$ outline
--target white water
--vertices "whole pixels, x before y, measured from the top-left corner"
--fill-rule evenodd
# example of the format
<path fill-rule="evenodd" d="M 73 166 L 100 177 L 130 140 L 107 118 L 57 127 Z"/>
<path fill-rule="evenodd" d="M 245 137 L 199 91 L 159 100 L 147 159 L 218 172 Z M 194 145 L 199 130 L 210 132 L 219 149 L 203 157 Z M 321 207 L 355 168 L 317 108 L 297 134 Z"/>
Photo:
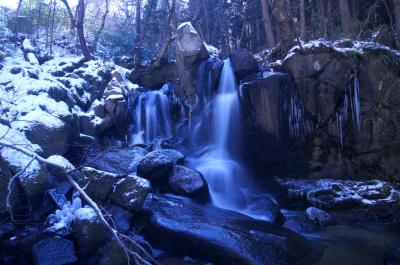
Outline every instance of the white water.
<path fill-rule="evenodd" d="M 201 147 L 195 158 L 189 159 L 189 163 L 203 174 L 208 183 L 213 204 L 218 207 L 228 209 L 241 211 L 246 209 L 248 202 L 247 194 L 250 186 L 248 182 L 246 169 L 241 164 L 238 159 L 233 150 L 240 144 L 240 110 L 238 90 L 235 77 L 229 60 L 225 60 L 221 76 L 218 92 L 213 101 L 209 102 L 206 107 L 212 107 L 212 114 L 206 110 L 202 119 L 195 128 L 194 133 L 198 139 L 201 133 L 200 127 L 205 126 L 208 128 L 210 136 L 206 144 Z"/>
<path fill-rule="evenodd" d="M 140 94 L 136 100 L 135 107 L 133 112 L 134 118 L 134 124 L 131 130 L 131 144 L 138 144 L 149 143 L 159 138 L 167 138 L 172 137 L 171 116 L 168 97 L 165 94 L 168 89 L 168 85 L 166 83 L 160 90 L 154 91 L 150 91 Z"/>

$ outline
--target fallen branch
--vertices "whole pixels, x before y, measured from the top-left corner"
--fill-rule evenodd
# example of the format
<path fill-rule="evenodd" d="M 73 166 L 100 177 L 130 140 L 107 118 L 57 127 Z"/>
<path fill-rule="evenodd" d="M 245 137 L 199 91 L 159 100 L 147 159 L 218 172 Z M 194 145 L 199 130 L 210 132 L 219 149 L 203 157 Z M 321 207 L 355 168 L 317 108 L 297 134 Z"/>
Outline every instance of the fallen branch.
<path fill-rule="evenodd" d="M 0 145 L 20 152 L 28 156 L 32 157 L 32 161 L 35 160 L 43 164 L 52 166 L 53 167 L 61 169 L 65 174 L 68 180 L 71 184 L 79 193 L 88 204 L 93 208 L 97 215 L 100 220 L 111 233 L 114 238 L 117 242 L 120 247 L 122 247 L 126 254 L 129 262 L 129 256 L 133 256 L 136 264 L 147 264 L 145 265 L 159 264 L 147 251 L 136 242 L 132 239 L 120 233 L 114 228 L 113 228 L 105 218 L 102 212 L 96 202 L 94 202 L 72 177 L 70 169 L 56 163 L 52 162 L 25 148 L 2 140 L 0 140 Z M 127 247 L 123 241 L 123 240 L 127 241 L 142 252 L 145 258 L 144 258 L 136 252 Z M 29 166 L 32 163 L 30 162 L 21 172 L 16 175 L 21 175 Z M 16 177 L 14 175 L 13 179 Z"/>

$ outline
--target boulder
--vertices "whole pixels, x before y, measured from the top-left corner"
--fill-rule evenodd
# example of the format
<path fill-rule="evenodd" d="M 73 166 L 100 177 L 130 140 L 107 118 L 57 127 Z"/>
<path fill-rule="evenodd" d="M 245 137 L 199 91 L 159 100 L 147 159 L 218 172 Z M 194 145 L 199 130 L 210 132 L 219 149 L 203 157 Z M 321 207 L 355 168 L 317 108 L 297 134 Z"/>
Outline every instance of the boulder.
<path fill-rule="evenodd" d="M 28 139 L 33 143 L 37 144 L 43 148 L 45 156 L 58 155 L 62 155 L 66 153 L 70 147 L 77 133 L 70 125 L 42 110 L 34 110 L 22 117 L 20 121 L 16 121 L 12 123 L 12 127 L 24 132 Z"/>
<path fill-rule="evenodd" d="M 293 264 L 305 259 L 312 251 L 310 243 L 303 237 L 277 225 L 268 222 L 256 220 L 236 212 L 221 209 L 208 205 L 202 205 L 192 202 L 188 199 L 179 198 L 160 195 L 153 195 L 148 197 L 142 210 L 144 221 L 143 233 L 150 243 L 163 247 L 170 251 L 178 253 L 182 256 L 187 256 L 209 260 L 218 264 Z M 311 260 L 304 264 L 312 264 Z"/>
<path fill-rule="evenodd" d="M 114 241 L 110 241 L 103 247 L 98 251 L 98 260 L 96 264 L 101 265 L 124 265 L 129 264 L 125 251 L 119 244 Z"/>
<path fill-rule="evenodd" d="M 183 166 L 175 165 L 172 176 L 170 176 L 169 181 L 170 186 L 176 193 L 199 199 L 208 199 L 209 197 L 208 185 L 203 176 L 200 172 L 192 169 L 187 168 Z"/>
<path fill-rule="evenodd" d="M 62 170 L 61 168 L 48 164 L 46 166 L 47 170 L 49 175 L 50 175 L 59 181 L 64 181 L 67 179 L 64 173 L 75 170 L 75 166 L 70 163 L 67 159 L 61 156 L 57 155 L 52 155 L 54 156 L 51 156 L 46 159 L 48 162 L 53 163 L 62 167 L 64 168 Z"/>
<path fill-rule="evenodd" d="M 73 263 L 78 261 L 76 256 L 74 247 L 73 242 L 62 238 L 55 237 L 53 238 L 48 238 L 40 241 L 33 246 L 32 251 L 33 260 L 35 265 L 61 265 Z"/>
<path fill-rule="evenodd" d="M 399 90 L 391 88 L 400 86 L 400 77 L 396 66 L 400 58 L 398 52 L 387 47 L 376 43 L 349 41 L 330 42 L 326 41 L 315 41 L 303 44 L 303 50 L 296 46 L 283 61 L 280 69 L 289 73 L 293 76 L 298 92 L 299 98 L 304 104 L 306 111 L 312 115 L 312 127 L 317 129 L 310 135 L 309 144 L 309 150 L 304 154 L 308 163 L 309 174 L 316 178 L 342 178 L 350 176 L 357 178 L 385 178 L 389 175 L 398 176 L 400 171 L 399 163 L 394 163 L 400 156 L 400 151 L 397 147 L 400 142 L 400 121 L 396 118 L 400 113 L 397 107 L 400 102 Z"/>
<path fill-rule="evenodd" d="M 128 176 L 120 180 L 115 184 L 115 187 L 110 197 L 112 202 L 116 204 L 129 211 L 136 211 L 140 209 L 148 194 L 151 188 L 150 186 L 150 182 L 146 180 L 136 176 Z"/>
<path fill-rule="evenodd" d="M 239 49 L 231 52 L 230 51 L 229 58 L 235 73 L 239 80 L 250 74 L 258 72 L 258 67 L 256 59 L 255 59 L 248 49 Z"/>
<path fill-rule="evenodd" d="M 169 157 L 175 165 L 176 164 L 183 165 L 185 158 L 185 156 L 180 152 L 176 150 L 172 149 L 160 149 L 152 152 L 154 156 L 155 155 L 163 155 Z"/>
<path fill-rule="evenodd" d="M 136 168 L 138 161 L 144 157 L 148 152 L 144 149 L 140 147 L 113 148 L 112 149 L 106 148 L 102 148 L 94 147 L 87 150 L 84 162 L 87 166 L 92 167 L 96 169 L 120 175 L 127 175 L 136 172 Z"/>
<path fill-rule="evenodd" d="M 153 65 L 143 67 L 137 71 L 135 70 L 130 74 L 129 79 L 132 83 L 137 84 L 143 87 L 151 88 L 155 87 L 159 87 L 166 83 L 170 81 L 176 80 L 178 77 L 177 63 L 164 63 L 157 66 L 151 66 Z"/>
<path fill-rule="evenodd" d="M 328 226 L 336 224 L 334 217 L 333 217 L 328 213 L 324 211 L 314 207 L 311 207 L 306 210 L 307 219 L 316 224 L 320 226 Z"/>
<path fill-rule="evenodd" d="M 117 181 L 119 177 L 115 174 L 98 170 L 89 167 L 85 167 L 81 169 L 82 176 L 77 180 L 78 184 L 82 187 L 86 187 L 85 190 L 91 198 L 95 200 L 99 200 L 104 202 L 107 201 L 114 187 L 114 185 Z"/>
<path fill-rule="evenodd" d="M 3 176 L 7 177 L 7 175 L 13 176 L 18 174 L 18 181 L 28 198 L 32 199 L 40 194 L 50 187 L 46 172 L 36 160 L 32 160 L 32 157 L 26 155 L 16 150 L 9 148 L 1 147 L 0 152 L 1 159 L 5 163 L 1 163 L 2 171 L 6 174 Z M 16 130 L 0 124 L 0 133 L 3 137 L 3 141 L 23 147 L 33 152 L 40 154 L 44 151 L 36 144 L 31 143 L 24 134 Z M 18 198 L 18 193 L 11 197 Z"/>
<path fill-rule="evenodd" d="M 99 248 L 105 244 L 109 240 L 111 236 L 107 229 L 94 213 L 94 210 L 87 208 L 80 208 L 78 213 L 75 213 L 75 217 L 73 225 L 74 235 L 76 245 L 76 249 L 77 253 L 80 258 L 88 258 L 93 256 Z"/>
<path fill-rule="evenodd" d="M 307 205 L 311 205 L 323 209 L 343 210 L 354 209 L 361 207 L 367 210 L 372 209 L 377 206 L 381 209 L 386 209 L 392 207 L 396 209 L 397 205 L 400 200 L 400 193 L 390 186 L 387 182 L 379 180 L 365 181 L 336 180 L 332 179 L 309 180 L 303 179 L 281 179 L 277 179 L 278 183 L 287 190 L 289 197 L 297 202 L 303 202 Z M 373 217 L 371 213 L 369 218 Z"/>
<path fill-rule="evenodd" d="M 306 232 L 308 232 L 316 230 L 318 227 L 311 222 L 305 219 L 298 216 L 292 216 L 294 217 L 290 217 L 284 222 L 283 227 L 284 227 L 297 233 Z"/>
<path fill-rule="evenodd" d="M 148 179 L 148 180 L 160 183 L 163 182 L 167 182 L 173 170 L 174 162 L 171 157 L 157 151 L 153 151 L 143 157 L 139 161 L 137 165 L 137 172 L 138 176 Z"/>
<path fill-rule="evenodd" d="M 182 83 L 182 86 L 188 99 L 189 103 L 195 104 L 197 97 L 195 88 L 192 83 L 191 80 L 192 73 L 196 66 L 196 63 L 209 58 L 209 54 L 201 38 L 189 21 L 180 25 L 177 30 L 176 35 L 176 42 L 177 64 L 178 76 Z"/>

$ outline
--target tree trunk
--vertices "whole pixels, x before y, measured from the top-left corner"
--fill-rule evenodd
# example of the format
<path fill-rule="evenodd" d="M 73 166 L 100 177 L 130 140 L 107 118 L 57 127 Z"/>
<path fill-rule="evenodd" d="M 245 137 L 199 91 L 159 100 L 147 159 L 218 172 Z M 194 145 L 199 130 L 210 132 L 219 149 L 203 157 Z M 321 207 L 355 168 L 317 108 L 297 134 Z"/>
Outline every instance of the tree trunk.
<path fill-rule="evenodd" d="M 326 39 L 328 38 L 328 29 L 327 31 L 328 25 L 327 7 L 325 1 L 326 0 L 317 0 L 316 3 L 320 22 L 319 33 L 321 35 Z"/>
<path fill-rule="evenodd" d="M 92 47 L 94 52 L 95 51 L 97 50 L 97 44 L 101 34 L 105 26 L 106 21 L 108 13 L 109 13 L 109 0 L 105 0 L 106 2 L 106 10 L 102 18 L 101 24 L 99 29 L 96 33 L 93 43 Z"/>
<path fill-rule="evenodd" d="M 133 55 L 134 63 L 134 70 L 137 71 L 139 70 L 141 62 L 141 51 L 140 47 L 141 43 L 140 44 L 141 28 L 141 0 L 137 0 L 136 5 L 136 19 L 135 17 L 136 35 L 134 45 L 134 51 Z"/>
<path fill-rule="evenodd" d="M 269 5 L 268 0 L 260 0 L 262 9 L 263 22 L 266 36 L 267 42 L 267 46 L 268 48 L 272 48 L 275 44 L 275 40 L 273 31 L 272 22 L 270 14 L 270 9 Z"/>
<path fill-rule="evenodd" d="M 176 0 L 172 0 L 172 3 L 167 20 L 166 29 L 167 33 L 165 38 L 161 46 L 156 58 L 154 65 L 157 67 L 160 65 L 162 60 L 165 55 L 172 40 L 173 26 L 172 28 L 171 23 L 175 13 L 175 10 Z"/>
<path fill-rule="evenodd" d="M 54 34 L 55 17 L 56 11 L 56 1 L 53 1 L 53 10 L 51 23 L 50 40 L 50 54 L 54 53 L 53 52 L 53 48 Z"/>
<path fill-rule="evenodd" d="M 306 36 L 307 32 L 306 25 L 305 6 L 305 2 L 304 0 L 300 0 L 299 6 L 300 16 L 300 36 L 302 40 L 306 40 Z"/>
<path fill-rule="evenodd" d="M 39 40 L 40 23 L 42 18 L 41 15 L 42 17 L 42 0 L 40 0 L 39 3 L 38 18 L 37 26 L 36 39 Z"/>
<path fill-rule="evenodd" d="M 48 7 L 48 14 L 46 20 L 46 36 L 45 47 L 47 50 L 48 45 L 49 33 L 50 21 L 52 10 L 52 1 L 50 1 Z"/>
<path fill-rule="evenodd" d="M 82 53 L 83 53 L 85 61 L 89 61 L 92 60 L 92 57 L 86 43 L 86 40 L 84 34 L 84 28 L 83 30 L 85 11 L 85 5 L 84 0 L 79 0 L 77 8 L 77 14 L 76 27 L 80 45 Z"/>
<path fill-rule="evenodd" d="M 400 0 L 392 0 L 394 9 L 395 22 L 396 30 L 397 39 L 399 39 L 400 37 Z"/>
<path fill-rule="evenodd" d="M 70 26 L 72 32 L 74 30 L 76 25 L 76 21 L 71 9 L 67 1 L 68 0 L 61 0 L 62 4 L 63 2 L 67 10 L 68 15 L 70 19 Z"/>
<path fill-rule="evenodd" d="M 19 12 L 22 4 L 22 0 L 19 0 L 15 15 L 14 29 L 15 39 L 15 45 L 17 44 L 18 34 L 18 22 Z"/>
<path fill-rule="evenodd" d="M 348 0 L 339 0 L 339 5 L 340 11 L 341 21 L 343 32 L 346 37 L 352 37 L 354 33 L 354 30 L 352 22 L 350 10 Z"/>
<path fill-rule="evenodd" d="M 295 34 L 292 23 L 285 0 L 273 0 L 273 12 L 275 19 L 277 27 L 278 32 L 280 37 L 281 51 L 282 54 L 286 54 L 293 45 L 295 37 Z"/>

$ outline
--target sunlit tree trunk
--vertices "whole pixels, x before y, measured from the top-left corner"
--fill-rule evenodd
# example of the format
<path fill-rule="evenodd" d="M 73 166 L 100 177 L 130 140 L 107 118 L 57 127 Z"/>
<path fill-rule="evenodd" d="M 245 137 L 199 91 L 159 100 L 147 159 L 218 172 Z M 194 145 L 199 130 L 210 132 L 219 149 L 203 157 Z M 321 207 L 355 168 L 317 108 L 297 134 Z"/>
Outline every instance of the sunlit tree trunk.
<path fill-rule="evenodd" d="M 85 8 L 85 4 L 84 0 L 79 0 L 77 8 L 77 12 L 76 27 L 80 45 L 82 53 L 83 53 L 85 61 L 89 61 L 92 60 L 92 57 L 86 43 L 85 35 L 84 34 L 84 30 L 83 25 L 84 27 Z"/>
<path fill-rule="evenodd" d="M 343 32 L 346 37 L 352 37 L 354 33 L 354 29 L 351 17 L 350 9 L 348 0 L 339 0 L 339 5 L 340 11 L 341 21 Z"/>
<path fill-rule="evenodd" d="M 268 48 L 272 48 L 275 44 L 275 40 L 273 31 L 272 22 L 270 14 L 270 9 L 269 5 L 268 0 L 260 0 L 262 9 L 263 20 L 264 28 L 267 40 L 267 46 Z"/>

